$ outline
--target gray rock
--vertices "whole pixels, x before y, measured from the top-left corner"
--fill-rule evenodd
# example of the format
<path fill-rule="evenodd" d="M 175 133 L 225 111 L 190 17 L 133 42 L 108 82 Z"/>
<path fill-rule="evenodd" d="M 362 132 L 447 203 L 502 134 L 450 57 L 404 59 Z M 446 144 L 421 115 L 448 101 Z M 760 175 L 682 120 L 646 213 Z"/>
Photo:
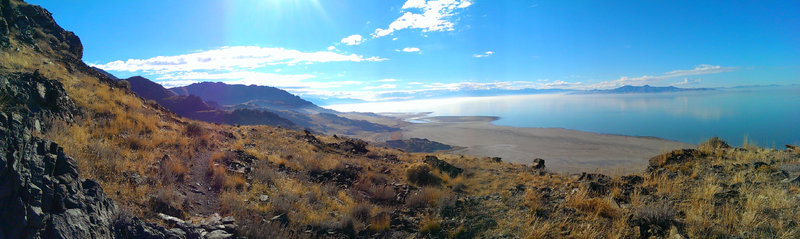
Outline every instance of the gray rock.
<path fill-rule="evenodd" d="M 215 230 L 205 235 L 205 238 L 210 239 L 221 239 L 232 238 L 233 236 L 234 235 L 230 234 L 223 230 Z"/>
<path fill-rule="evenodd" d="M 63 153 L 63 149 L 53 142 L 31 136 L 26 124 L 16 120 L 9 122 L 0 122 L 0 164 L 11 166 L 2 168 L 0 172 L 0 181 L 2 185 L 0 192 L 0 208 L 4 209 L 0 214 L 0 238 L 62 237 L 73 238 L 113 238 L 112 224 L 117 207 L 105 194 L 98 184 L 91 180 L 79 180 L 76 161 Z"/>

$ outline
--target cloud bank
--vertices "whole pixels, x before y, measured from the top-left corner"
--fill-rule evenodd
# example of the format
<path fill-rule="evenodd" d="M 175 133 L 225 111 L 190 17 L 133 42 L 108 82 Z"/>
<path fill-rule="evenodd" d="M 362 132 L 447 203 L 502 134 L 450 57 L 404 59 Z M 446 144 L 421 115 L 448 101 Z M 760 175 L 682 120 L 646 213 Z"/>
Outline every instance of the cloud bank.
<path fill-rule="evenodd" d="M 163 74 L 175 72 L 186 72 L 204 70 L 232 70 L 244 68 L 249 69 L 258 68 L 270 65 L 285 65 L 306 64 L 330 62 L 351 62 L 382 61 L 387 59 L 376 57 L 366 57 L 354 54 L 347 55 L 329 51 L 305 52 L 290 49 L 249 46 L 233 46 L 187 54 L 171 56 L 159 56 L 146 59 L 131 59 L 124 61 L 114 61 L 103 64 L 97 64 L 91 65 L 106 70 L 132 72 L 145 72 L 159 74 Z"/>
<path fill-rule="evenodd" d="M 376 29 L 372 35 L 375 38 L 386 36 L 391 34 L 396 31 L 406 29 L 420 29 L 424 32 L 445 31 L 451 31 L 455 28 L 452 18 L 456 13 L 457 10 L 466 8 L 473 4 L 471 0 L 407 0 L 402 8 L 403 15 L 397 19 L 390 23 L 388 27 L 384 29 L 380 28 Z"/>

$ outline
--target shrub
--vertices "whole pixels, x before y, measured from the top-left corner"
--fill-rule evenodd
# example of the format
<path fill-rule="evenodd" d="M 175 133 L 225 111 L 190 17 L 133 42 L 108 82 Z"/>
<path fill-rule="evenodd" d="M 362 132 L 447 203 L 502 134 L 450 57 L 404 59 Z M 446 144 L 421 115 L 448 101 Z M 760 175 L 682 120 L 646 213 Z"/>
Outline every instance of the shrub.
<path fill-rule="evenodd" d="M 183 182 L 188 171 L 188 168 L 178 160 L 173 159 L 166 154 L 161 160 L 159 164 L 160 166 L 160 172 L 163 182 L 168 184 L 178 182 Z"/>
<path fill-rule="evenodd" d="M 387 212 L 381 212 L 374 216 L 375 217 L 370 218 L 370 223 L 369 228 L 370 230 L 375 232 L 384 231 L 390 228 L 391 222 L 390 214 Z"/>
<path fill-rule="evenodd" d="M 368 192 L 371 198 L 376 201 L 386 202 L 394 200 L 396 195 L 394 188 L 387 185 L 379 186 L 381 185 L 373 185 L 369 188 Z"/>
<path fill-rule="evenodd" d="M 126 80 L 120 80 L 115 83 L 115 84 L 117 87 L 125 89 L 130 89 L 131 85 L 129 84 L 131 83 Z"/>
<path fill-rule="evenodd" d="M 192 123 L 187 124 L 184 132 L 185 134 L 186 135 L 192 137 L 198 137 L 203 135 L 204 133 L 204 131 L 202 127 L 197 123 L 192 122 Z"/>
<path fill-rule="evenodd" d="M 406 176 L 408 181 L 417 185 L 421 186 L 428 185 L 433 185 L 441 183 L 441 179 L 431 174 L 431 170 L 429 166 L 424 164 L 418 164 L 414 164 L 409 167 L 406 171 Z"/>
<path fill-rule="evenodd" d="M 354 219 L 360 222 L 366 222 L 370 217 L 370 210 L 371 210 L 368 204 L 360 203 L 354 206 L 354 207 L 350 209 L 350 216 Z"/>
<path fill-rule="evenodd" d="M 413 209 L 431 207 L 436 206 L 442 197 L 444 193 L 440 190 L 436 188 L 426 187 L 421 189 L 415 193 L 409 196 L 406 200 L 406 204 L 408 207 Z"/>
<path fill-rule="evenodd" d="M 631 224 L 639 227 L 640 234 L 642 238 L 649 238 L 652 232 L 657 236 L 661 235 L 662 236 L 666 234 L 670 227 L 675 221 L 675 211 L 667 203 L 662 202 L 656 203 L 647 204 L 641 207 L 635 208 L 631 219 Z"/>
<path fill-rule="evenodd" d="M 437 220 L 429 218 L 427 218 L 421 222 L 419 232 L 424 235 L 430 234 L 435 235 L 440 233 L 442 229 L 440 224 Z"/>

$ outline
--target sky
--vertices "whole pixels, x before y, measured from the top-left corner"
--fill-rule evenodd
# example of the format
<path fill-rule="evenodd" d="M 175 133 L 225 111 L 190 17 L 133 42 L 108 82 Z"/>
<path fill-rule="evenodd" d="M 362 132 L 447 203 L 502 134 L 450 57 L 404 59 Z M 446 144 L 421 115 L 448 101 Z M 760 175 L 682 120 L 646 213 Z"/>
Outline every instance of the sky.
<path fill-rule="evenodd" d="M 180 86 L 205 81 L 274 86 L 305 97 L 328 99 L 354 99 L 368 101 L 401 100 L 438 92 L 456 92 L 471 90 L 565 89 L 605 89 L 628 85 L 695 87 L 726 87 L 742 85 L 800 83 L 800 7 L 795 1 L 587 1 L 471 0 L 406 0 L 384 1 L 345 0 L 229 0 L 113 1 L 85 0 L 79 1 L 29 0 L 48 9 L 61 26 L 76 33 L 84 45 L 83 61 L 123 78 L 141 75 L 168 87 Z"/>

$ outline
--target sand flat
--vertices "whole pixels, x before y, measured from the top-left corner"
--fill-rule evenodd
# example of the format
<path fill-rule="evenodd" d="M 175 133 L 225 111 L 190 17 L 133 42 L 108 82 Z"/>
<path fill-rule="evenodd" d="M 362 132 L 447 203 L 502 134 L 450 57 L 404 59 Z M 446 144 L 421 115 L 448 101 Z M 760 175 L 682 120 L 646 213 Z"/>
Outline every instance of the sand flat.
<path fill-rule="evenodd" d="M 448 116 L 424 118 L 429 123 L 411 124 L 403 127 L 402 138 L 425 138 L 447 144 L 465 147 L 452 153 L 488 157 L 497 156 L 508 162 L 529 164 L 534 158 L 542 158 L 546 160 L 546 165 L 549 170 L 556 172 L 575 173 L 587 171 L 597 171 L 607 173 L 619 173 L 640 172 L 646 168 L 648 159 L 656 155 L 678 148 L 692 148 L 694 145 L 651 137 L 642 137 L 602 134 L 557 128 L 527 128 L 500 126 L 490 124 L 496 117 L 467 116 L 463 117 Z"/>

